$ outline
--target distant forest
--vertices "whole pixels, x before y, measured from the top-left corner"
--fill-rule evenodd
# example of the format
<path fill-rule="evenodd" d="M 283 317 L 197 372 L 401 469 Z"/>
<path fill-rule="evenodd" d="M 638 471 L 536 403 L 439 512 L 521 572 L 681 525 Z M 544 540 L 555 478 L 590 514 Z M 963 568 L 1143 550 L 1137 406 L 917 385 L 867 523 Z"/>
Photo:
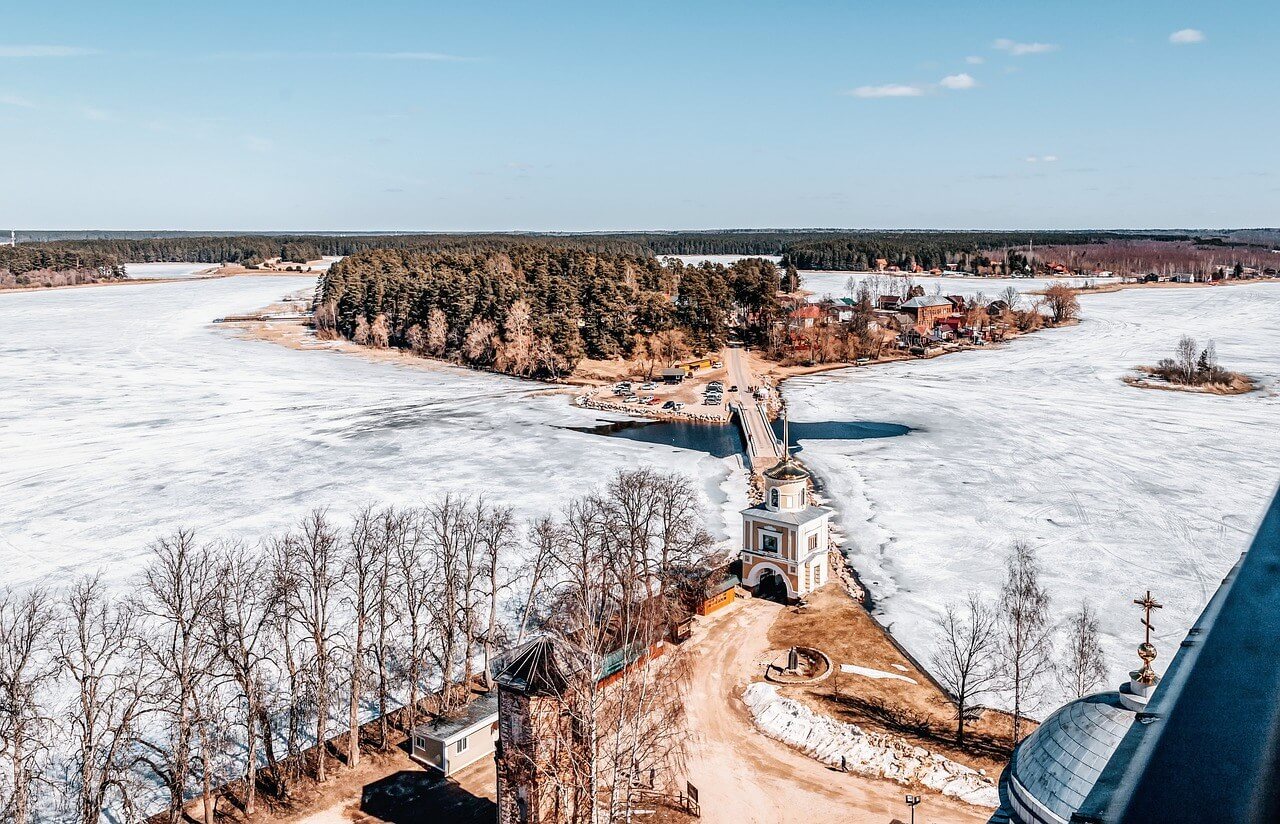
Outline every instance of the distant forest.
<path fill-rule="evenodd" d="M 665 266 L 640 246 L 627 251 L 601 251 L 576 245 L 537 243 L 488 249 L 481 245 L 462 251 L 411 248 L 370 250 L 346 257 L 322 276 L 317 293 L 316 326 L 321 336 L 341 335 L 374 347 L 402 346 L 424 355 L 518 375 L 555 378 L 570 373 L 582 358 L 643 357 L 670 362 L 692 349 L 704 351 L 721 347 L 733 329 L 749 340 L 762 336 L 779 313 L 780 273 L 775 265 L 755 258 L 730 265 Z"/>
<path fill-rule="evenodd" d="M 957 262 L 965 269 L 1011 250 L 1018 254 L 1028 249 L 1145 244 L 1215 249 L 1227 257 L 1235 250 L 1257 255 L 1280 245 L 1280 231 L 1267 229 L 1191 232 L 1161 231 L 945 231 L 743 230 L 577 234 L 500 233 L 406 234 L 189 235 L 172 233 L 143 238 L 120 232 L 112 236 L 21 243 L 16 247 L 0 247 L 0 272 L 18 273 L 62 266 L 117 267 L 125 263 L 175 261 L 216 264 L 224 262 L 252 266 L 274 258 L 297 264 L 327 255 L 348 256 L 379 249 L 419 253 L 485 254 L 518 247 L 574 249 L 604 255 L 623 255 L 639 258 L 686 254 L 776 255 L 800 270 L 868 270 L 880 259 L 905 271 L 917 266 L 929 269 Z M 23 236 L 54 237 L 58 232 L 27 233 Z M 1142 265 L 1142 257 L 1129 255 L 1136 265 Z"/>

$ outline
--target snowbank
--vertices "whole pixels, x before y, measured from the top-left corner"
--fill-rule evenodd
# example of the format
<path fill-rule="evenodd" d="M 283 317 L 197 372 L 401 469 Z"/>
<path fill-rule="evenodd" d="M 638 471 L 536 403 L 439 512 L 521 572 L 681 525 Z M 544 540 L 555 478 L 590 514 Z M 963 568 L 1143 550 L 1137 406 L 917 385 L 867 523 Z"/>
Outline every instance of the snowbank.
<path fill-rule="evenodd" d="M 780 697 L 775 686 L 760 682 L 747 686 L 743 697 L 760 729 L 771 737 L 802 750 L 806 754 L 830 766 L 838 766 L 843 756 L 849 769 L 860 774 L 889 779 L 902 784 L 917 783 L 948 796 L 958 798 L 973 805 L 991 808 L 999 807 L 998 789 L 992 779 L 974 770 L 890 735 L 863 731 L 855 725 L 842 723 L 818 714 L 798 702 Z"/>

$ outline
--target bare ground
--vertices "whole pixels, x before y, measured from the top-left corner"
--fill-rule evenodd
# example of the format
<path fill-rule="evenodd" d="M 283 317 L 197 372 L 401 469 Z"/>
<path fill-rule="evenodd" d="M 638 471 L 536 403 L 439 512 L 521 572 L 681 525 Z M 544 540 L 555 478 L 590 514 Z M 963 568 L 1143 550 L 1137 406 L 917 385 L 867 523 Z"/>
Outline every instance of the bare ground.
<path fill-rule="evenodd" d="M 690 730 L 689 778 L 699 789 L 703 821 L 736 824 L 755 822 L 781 824 L 822 821 L 885 824 L 910 818 L 903 800 L 906 791 L 922 795 L 926 799 L 916 811 L 916 821 L 925 824 L 986 822 L 990 813 L 925 790 L 837 771 L 758 732 L 741 697 L 742 688 L 759 678 L 777 640 L 770 627 L 787 627 L 789 615 L 784 607 L 765 601 L 751 599 L 740 601 L 700 623 L 684 650 L 690 655 L 692 671 L 687 708 Z M 831 587 L 827 588 L 856 609 L 857 605 Z"/>

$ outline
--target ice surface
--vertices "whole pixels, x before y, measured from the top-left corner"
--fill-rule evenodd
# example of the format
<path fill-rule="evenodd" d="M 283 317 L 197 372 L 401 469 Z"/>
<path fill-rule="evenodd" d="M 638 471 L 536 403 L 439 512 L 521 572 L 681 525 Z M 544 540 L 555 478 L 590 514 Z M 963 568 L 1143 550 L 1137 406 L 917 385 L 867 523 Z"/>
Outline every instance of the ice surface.
<path fill-rule="evenodd" d="M 887 283 L 891 280 L 902 281 L 909 277 L 912 284 L 922 287 L 927 295 L 935 294 L 972 296 L 981 293 L 989 300 L 997 299 L 1007 287 L 1012 286 L 1024 293 L 1042 291 L 1052 284 L 1061 283 L 1078 287 L 1089 281 L 1100 286 L 1118 282 L 1109 278 L 1000 278 L 914 275 L 891 272 L 813 271 L 801 270 L 801 288 L 812 293 L 810 299 L 852 297 L 848 285 L 851 279 L 857 284 L 869 278 L 878 278 Z"/>
<path fill-rule="evenodd" d="M 0 294 L 0 585 L 62 584 L 78 573 L 99 570 L 121 582 L 143 565 L 150 540 L 181 526 L 195 527 L 203 538 L 253 538 L 291 525 L 311 507 L 329 507 L 338 515 L 366 502 L 415 503 L 447 491 L 481 494 L 529 520 L 602 483 L 620 468 L 647 464 L 689 474 L 706 497 L 712 528 L 727 536 L 720 512 L 738 529 L 728 479 L 741 462 L 691 451 L 570 431 L 564 426 L 589 426 L 618 417 L 579 409 L 541 384 L 443 366 L 429 369 L 372 362 L 346 353 L 295 350 L 271 343 L 248 341 L 210 322 L 218 316 L 260 308 L 315 282 L 307 276 L 255 277 Z"/>
<path fill-rule="evenodd" d="M 848 540 L 848 554 L 877 604 L 879 615 L 911 652 L 926 662 L 935 640 L 934 620 L 947 602 L 972 590 L 992 599 L 998 594 L 1006 556 L 1014 540 L 1028 540 L 1038 550 L 1057 621 L 1086 600 L 1099 612 L 1113 689 L 1139 662 L 1133 650 L 1141 638 L 1138 609 L 1129 602 L 1149 588 L 1166 606 L 1154 617 L 1160 668 L 1167 664 L 1194 619 L 1247 544 L 1280 477 L 1280 340 L 1280 285 L 1257 284 L 1195 289 L 1141 289 L 1082 297 L 1083 322 L 1078 326 L 1042 331 L 999 348 L 789 380 L 784 389 L 793 421 L 872 420 L 904 423 L 915 430 L 903 437 L 881 440 L 802 442 L 804 458 L 823 478 Z M 1170 355 L 1182 333 L 1215 341 L 1224 366 L 1262 378 L 1263 389 L 1245 396 L 1224 397 L 1132 388 L 1120 380 L 1132 367 Z M 1061 693 L 1050 696 L 1046 708 L 1059 702 Z"/>
<path fill-rule="evenodd" d="M 160 262 L 158 263 L 129 263 L 125 265 L 126 274 L 132 279 L 159 279 L 184 278 L 196 276 L 216 267 L 215 264 L 205 263 Z"/>

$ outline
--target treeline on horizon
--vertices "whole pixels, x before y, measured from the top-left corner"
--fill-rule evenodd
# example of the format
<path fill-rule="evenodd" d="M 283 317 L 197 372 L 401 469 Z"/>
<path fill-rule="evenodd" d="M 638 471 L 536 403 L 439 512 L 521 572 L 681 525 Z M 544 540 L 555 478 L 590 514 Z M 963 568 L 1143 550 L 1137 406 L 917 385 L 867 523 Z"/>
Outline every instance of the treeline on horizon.
<path fill-rule="evenodd" d="M 317 291 L 316 327 L 321 336 L 340 335 L 374 347 L 399 346 L 423 355 L 523 376 L 556 378 L 571 372 L 580 360 L 643 355 L 656 360 L 673 360 L 690 350 L 707 351 L 722 346 L 733 330 L 749 341 L 760 338 L 780 311 L 781 274 L 772 263 L 753 257 L 731 265 L 669 266 L 640 249 L 627 253 L 551 244 L 525 244 L 496 249 L 477 248 L 468 250 L 378 249 L 347 256 L 322 276 Z"/>
<path fill-rule="evenodd" d="M 471 252 L 497 250 L 515 245 L 577 248 L 595 252 L 639 256 L 698 254 L 776 255 L 802 269 L 831 270 L 872 268 L 878 258 L 904 269 L 916 264 L 927 268 L 976 258 L 985 252 L 1034 245 L 1078 245 L 1120 240 L 1187 241 L 1219 245 L 1268 245 L 1276 241 L 1269 230 L 1235 230 L 1223 232 L 1031 231 L 716 230 L 696 231 L 539 234 L 535 233 L 199 235 L 161 234 L 151 237 L 122 236 L 25 242 L 15 247 L 0 247 L 0 269 L 24 265 L 35 249 L 64 261 L 77 257 L 111 266 L 134 262 L 234 263 L 251 266 L 273 258 L 300 263 L 326 256 L 345 256 L 376 249 Z"/>

